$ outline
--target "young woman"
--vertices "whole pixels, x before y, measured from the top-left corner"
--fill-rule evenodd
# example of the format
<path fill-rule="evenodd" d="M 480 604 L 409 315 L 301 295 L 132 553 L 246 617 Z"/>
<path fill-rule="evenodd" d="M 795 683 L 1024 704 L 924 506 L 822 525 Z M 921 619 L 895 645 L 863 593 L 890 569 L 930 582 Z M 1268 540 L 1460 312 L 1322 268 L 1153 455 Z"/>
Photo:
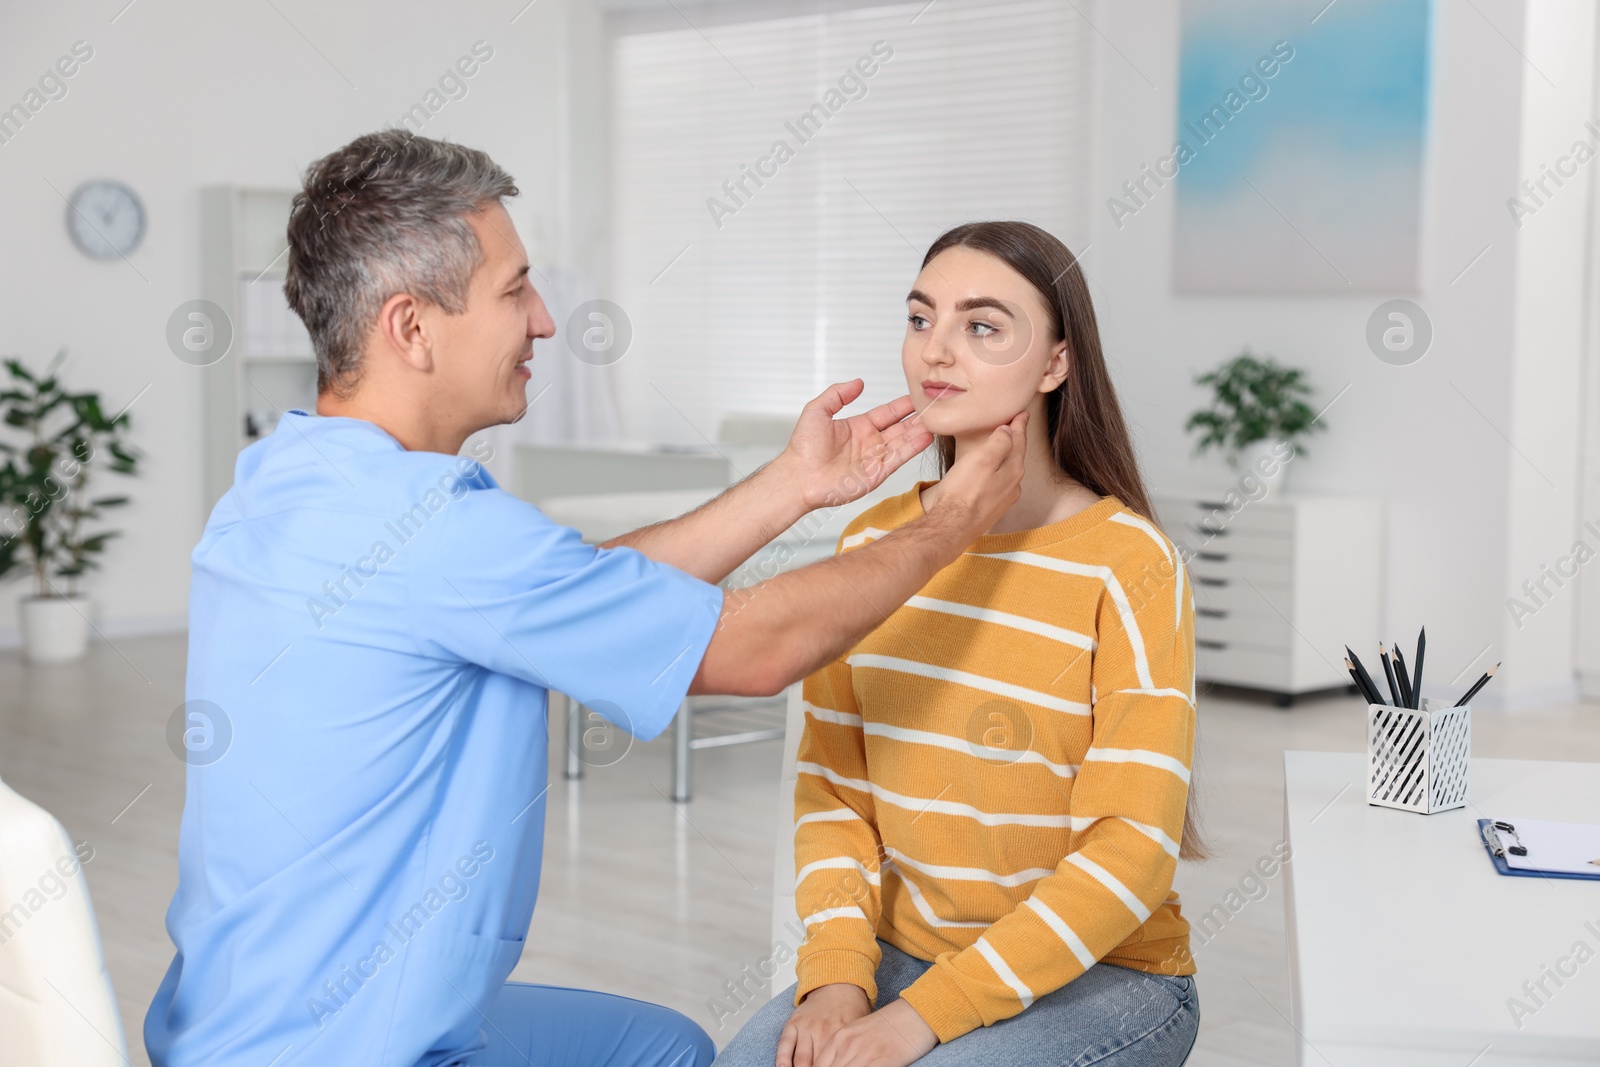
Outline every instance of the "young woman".
<path fill-rule="evenodd" d="M 1177 861 L 1204 853 L 1188 815 L 1194 732 L 1192 597 L 1178 550 L 1156 527 L 1104 360 L 1088 290 L 1075 257 L 1045 230 L 1020 222 L 985 222 L 954 228 L 932 244 L 909 296 L 902 368 L 925 427 L 936 435 L 942 467 L 1024 411 L 1029 447 L 1021 497 L 993 529 L 845 657 L 807 680 L 796 799 L 797 904 L 807 935 L 797 954 L 798 984 L 758 1011 L 716 1062 L 734 1067 L 886 1067 L 955 1065 L 1151 1067 L 1182 1064 L 1193 1044 L 1199 1015 L 1186 922 L 1171 888 Z M 940 496 L 938 481 L 867 510 L 847 528 L 839 549 L 847 552 L 922 514 Z"/>

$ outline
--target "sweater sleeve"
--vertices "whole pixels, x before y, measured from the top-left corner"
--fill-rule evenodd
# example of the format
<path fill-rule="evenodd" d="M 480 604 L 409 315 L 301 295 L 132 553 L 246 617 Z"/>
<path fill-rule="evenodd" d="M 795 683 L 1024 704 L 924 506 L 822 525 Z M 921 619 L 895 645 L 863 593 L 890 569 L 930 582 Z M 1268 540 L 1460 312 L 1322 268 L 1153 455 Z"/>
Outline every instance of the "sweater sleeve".
<path fill-rule="evenodd" d="M 1175 873 L 1190 777 L 1195 723 L 1193 688 L 1193 607 L 1180 556 L 1151 529 L 1151 537 L 1162 550 L 1144 552 L 1108 571 L 1096 611 L 1097 643 L 1091 663 L 1092 740 L 1070 791 L 1070 851 L 1020 905 L 990 925 L 971 947 L 942 957 L 902 994 L 943 1042 L 1022 1012 L 1037 999 L 1064 986 L 1134 934 L 1169 895 Z"/>
<path fill-rule="evenodd" d="M 881 909 L 880 880 L 881 847 L 867 774 L 862 723 L 851 686 L 851 668 L 841 659 L 806 679 L 803 689 L 806 722 L 799 747 L 795 801 L 796 906 L 807 933 L 797 953 L 796 1006 L 812 989 L 837 982 L 858 985 L 875 1003 L 877 992 L 874 976 L 881 957 L 875 936 Z"/>

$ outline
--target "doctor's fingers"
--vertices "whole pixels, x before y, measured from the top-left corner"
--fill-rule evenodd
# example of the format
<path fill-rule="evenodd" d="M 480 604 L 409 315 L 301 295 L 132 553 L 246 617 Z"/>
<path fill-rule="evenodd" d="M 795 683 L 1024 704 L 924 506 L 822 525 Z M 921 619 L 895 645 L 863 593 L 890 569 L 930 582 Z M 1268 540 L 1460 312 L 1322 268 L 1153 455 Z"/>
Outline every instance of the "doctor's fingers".
<path fill-rule="evenodd" d="M 864 390 L 864 381 L 858 378 L 842 383 L 832 384 L 822 393 L 806 404 L 803 410 L 803 416 L 819 410 L 830 419 L 846 406 L 856 400 Z"/>
<path fill-rule="evenodd" d="M 863 415 L 875 429 L 886 431 L 899 424 L 914 411 L 914 405 L 909 395 L 903 395 L 895 399 L 875 407 Z"/>

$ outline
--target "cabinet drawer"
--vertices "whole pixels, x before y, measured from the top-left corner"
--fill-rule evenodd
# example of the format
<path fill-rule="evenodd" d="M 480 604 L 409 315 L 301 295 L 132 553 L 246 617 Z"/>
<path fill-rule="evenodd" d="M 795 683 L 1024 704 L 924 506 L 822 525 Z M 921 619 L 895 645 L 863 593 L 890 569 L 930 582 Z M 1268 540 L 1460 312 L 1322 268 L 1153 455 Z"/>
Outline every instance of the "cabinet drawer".
<path fill-rule="evenodd" d="M 1206 500 L 1159 498 L 1153 503 L 1169 536 L 1176 538 L 1180 530 L 1197 532 L 1197 536 L 1259 536 L 1291 538 L 1295 514 L 1292 508 L 1263 502 L 1247 503 L 1235 511 L 1229 511 L 1225 500 Z"/>
<path fill-rule="evenodd" d="M 1293 539 L 1287 536 L 1267 536 L 1236 534 L 1231 531 L 1224 531 L 1217 536 L 1207 537 L 1188 529 L 1179 532 L 1178 543 L 1194 553 L 1220 553 L 1239 558 L 1286 560 L 1291 558 L 1293 553 Z"/>
<path fill-rule="evenodd" d="M 1287 651 L 1225 642 L 1209 642 L 1202 644 L 1197 638 L 1196 657 L 1196 678 L 1208 681 L 1277 690 L 1289 689 L 1290 684 L 1290 660 Z"/>
<path fill-rule="evenodd" d="M 1291 560 L 1244 556 L 1234 552 L 1207 549 L 1197 553 L 1188 560 L 1189 571 L 1197 589 L 1213 581 L 1221 581 L 1231 586 L 1268 585 L 1288 586 L 1292 584 L 1293 569 Z"/>
<path fill-rule="evenodd" d="M 1292 587 L 1282 582 L 1247 582 L 1237 577 L 1219 577 L 1212 574 L 1190 574 L 1195 606 L 1197 613 L 1204 609 L 1216 609 L 1236 613 L 1242 612 L 1271 615 L 1275 617 L 1292 617 Z"/>
<path fill-rule="evenodd" d="M 1196 607 L 1195 635 L 1198 648 L 1200 642 L 1258 646 L 1276 649 L 1286 654 L 1294 634 L 1284 619 L 1262 604 L 1262 611 L 1243 612 Z"/>

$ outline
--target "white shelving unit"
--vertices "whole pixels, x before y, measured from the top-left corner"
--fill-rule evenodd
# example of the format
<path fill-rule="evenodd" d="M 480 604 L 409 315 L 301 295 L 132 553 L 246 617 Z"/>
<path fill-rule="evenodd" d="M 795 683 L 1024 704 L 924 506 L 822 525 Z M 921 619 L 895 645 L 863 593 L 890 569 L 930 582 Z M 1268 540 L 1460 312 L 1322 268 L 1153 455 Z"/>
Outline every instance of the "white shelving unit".
<path fill-rule="evenodd" d="M 208 511 L 231 485 L 238 452 L 274 427 L 281 412 L 294 408 L 313 409 L 316 396 L 316 361 L 306 332 L 283 298 L 289 210 L 296 189 L 219 186 L 202 189 L 202 290 L 204 298 L 221 307 L 233 326 L 233 343 L 224 358 L 201 369 L 203 383 L 206 507 Z"/>
<path fill-rule="evenodd" d="M 1270 691 L 1287 707 L 1298 695 L 1352 684 L 1343 664 L 1345 643 L 1361 652 L 1376 648 L 1379 638 L 1379 576 L 1381 564 L 1381 508 L 1378 499 L 1273 495 L 1230 511 L 1222 494 L 1155 492 L 1152 500 L 1162 526 L 1186 556 L 1194 593 L 1197 679 Z"/>

